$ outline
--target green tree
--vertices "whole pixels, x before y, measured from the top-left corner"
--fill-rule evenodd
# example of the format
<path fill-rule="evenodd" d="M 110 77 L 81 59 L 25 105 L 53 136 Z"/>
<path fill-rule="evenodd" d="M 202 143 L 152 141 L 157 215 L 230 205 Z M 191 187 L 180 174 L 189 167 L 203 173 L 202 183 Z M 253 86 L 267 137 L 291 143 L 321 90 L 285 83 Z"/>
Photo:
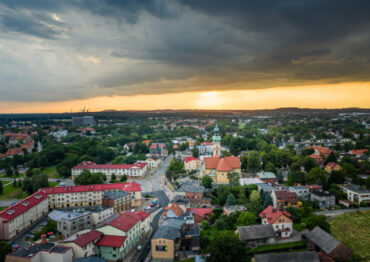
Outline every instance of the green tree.
<path fill-rule="evenodd" d="M 211 188 L 212 186 L 213 181 L 211 177 L 206 175 L 205 174 L 202 178 L 202 185 L 206 188 Z"/>
<path fill-rule="evenodd" d="M 245 243 L 238 238 L 233 232 L 227 231 L 222 231 L 216 235 L 210 245 L 209 250 L 211 255 L 207 258 L 207 262 L 217 262 L 221 261 L 228 262 L 238 262 L 249 261 L 249 258 L 247 256 L 247 251 Z"/>
<path fill-rule="evenodd" d="M 33 192 L 33 190 L 32 179 L 28 177 L 25 177 L 23 183 L 23 188 L 22 186 L 23 191 L 27 192 L 28 194 L 32 194 Z"/>
<path fill-rule="evenodd" d="M 269 206 L 269 205 L 273 205 L 273 204 L 271 196 L 269 192 L 267 192 L 264 197 L 263 202 L 263 207 L 265 208 Z"/>
<path fill-rule="evenodd" d="M 0 182 L 0 194 L 4 193 L 3 192 L 3 185 L 1 180 Z"/>
<path fill-rule="evenodd" d="M 111 175 L 111 179 L 110 183 L 115 183 L 117 178 L 115 174 L 114 173 Z"/>
<path fill-rule="evenodd" d="M 230 192 L 230 190 L 228 186 L 226 185 L 219 185 L 217 189 L 218 202 L 219 202 L 218 204 L 222 206 L 226 203 L 227 198 Z"/>
<path fill-rule="evenodd" d="M 247 165 L 247 170 L 248 170 L 253 172 L 259 170 L 261 167 L 259 157 L 257 152 L 256 151 L 252 151 L 249 156 L 248 158 Z"/>
<path fill-rule="evenodd" d="M 99 184 L 103 184 L 104 182 L 104 175 L 101 173 L 90 173 L 89 171 L 85 170 L 81 172 L 81 174 L 76 177 L 74 181 L 76 185 L 82 185 Z"/>
<path fill-rule="evenodd" d="M 7 254 L 8 254 L 12 253 L 12 248 L 11 244 L 8 243 L 3 241 L 0 241 L 0 262 L 4 262 Z"/>
<path fill-rule="evenodd" d="M 237 225 L 240 226 L 246 226 L 256 224 L 257 220 L 257 217 L 254 213 L 250 212 L 242 212 L 239 216 L 237 220 Z"/>
<path fill-rule="evenodd" d="M 290 212 L 291 218 L 293 221 L 294 222 L 299 222 L 297 223 L 301 222 L 302 216 L 302 215 L 299 209 L 292 207 L 288 207 L 285 209 L 289 214 Z"/>
<path fill-rule="evenodd" d="M 250 201 L 256 203 L 260 203 L 260 195 L 257 190 L 253 190 L 250 195 Z"/>
<path fill-rule="evenodd" d="M 229 182 L 230 186 L 233 187 L 238 186 L 239 184 L 239 180 L 240 176 L 239 174 L 235 172 L 230 172 L 232 173 L 228 173 L 227 175 Z"/>
<path fill-rule="evenodd" d="M 13 175 L 13 171 L 9 166 L 6 170 L 6 175 L 8 176 L 12 176 Z"/>
<path fill-rule="evenodd" d="M 233 194 L 230 193 L 227 197 L 226 204 L 228 206 L 236 205 L 237 203 L 237 201 Z"/>
<path fill-rule="evenodd" d="M 324 215 L 316 215 L 314 214 L 308 217 L 309 218 L 304 219 L 304 221 L 307 226 L 307 228 L 311 230 L 318 226 L 322 229 L 329 233 L 330 233 L 330 224 L 326 221 L 327 217 Z"/>
<path fill-rule="evenodd" d="M 15 188 L 17 187 L 17 182 L 15 178 L 13 180 L 13 185 L 12 183 L 14 189 Z"/>
<path fill-rule="evenodd" d="M 325 173 L 321 168 L 317 167 L 313 168 L 312 168 L 308 174 L 306 176 L 306 182 L 309 184 L 315 184 L 326 185 L 326 178 Z"/>
<path fill-rule="evenodd" d="M 127 180 L 127 175 L 125 174 L 121 176 L 120 181 L 121 182 L 126 182 Z"/>
<path fill-rule="evenodd" d="M 199 156 L 199 152 L 197 147 L 195 145 L 192 150 L 192 155 L 193 157 L 198 158 Z"/>
<path fill-rule="evenodd" d="M 308 156 L 306 156 L 303 160 L 303 165 L 306 172 L 308 172 L 313 168 L 318 166 L 316 162 L 312 157 Z"/>
<path fill-rule="evenodd" d="M 327 158 L 326 161 L 326 163 L 333 162 L 337 162 L 337 159 L 334 152 L 331 152 Z"/>

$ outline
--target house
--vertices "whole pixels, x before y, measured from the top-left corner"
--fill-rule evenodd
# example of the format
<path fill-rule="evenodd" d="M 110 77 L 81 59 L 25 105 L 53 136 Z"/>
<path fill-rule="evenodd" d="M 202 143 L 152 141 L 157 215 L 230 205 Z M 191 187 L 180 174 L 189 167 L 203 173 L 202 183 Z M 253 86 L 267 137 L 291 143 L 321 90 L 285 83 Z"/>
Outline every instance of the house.
<path fill-rule="evenodd" d="M 181 208 L 175 203 L 172 203 L 165 207 L 165 212 L 164 210 L 163 216 L 167 217 L 168 218 L 176 218 L 181 216 L 183 212 Z"/>
<path fill-rule="evenodd" d="M 322 186 L 320 185 L 305 185 L 304 187 L 308 189 L 309 191 L 316 190 L 322 191 Z"/>
<path fill-rule="evenodd" d="M 59 244 L 64 246 L 71 247 L 73 250 L 74 258 L 86 257 L 95 255 L 94 244 L 101 238 L 103 234 L 97 231 L 91 230 L 82 230 L 84 231 L 79 231 L 79 232 L 72 235 L 59 243 Z"/>
<path fill-rule="evenodd" d="M 175 196 L 172 202 L 176 203 L 181 209 L 184 213 L 185 212 L 187 208 L 190 208 L 190 201 L 189 199 L 182 196 Z"/>
<path fill-rule="evenodd" d="M 295 252 L 277 253 L 257 254 L 254 257 L 254 262 L 274 262 L 278 261 L 285 262 L 298 262 L 296 261 L 303 262 L 320 262 L 319 256 L 318 256 L 316 252 L 310 251 L 303 251 L 301 252 Z"/>
<path fill-rule="evenodd" d="M 190 204 L 192 207 L 196 207 L 206 205 L 211 205 L 211 200 L 207 198 L 204 197 L 205 188 L 202 186 L 197 184 L 191 183 L 184 183 L 174 192 L 174 196 L 182 196 L 190 200 Z"/>
<path fill-rule="evenodd" d="M 237 232 L 239 236 L 239 239 L 246 242 L 247 246 L 252 248 L 255 247 L 262 245 L 272 244 L 276 244 L 276 235 L 272 226 L 272 225 L 268 224 L 266 225 L 261 225 L 241 226 L 237 227 Z"/>
<path fill-rule="evenodd" d="M 189 172 L 190 171 L 196 170 L 200 170 L 202 165 L 202 161 L 198 158 L 192 157 L 188 157 L 184 159 L 184 162 L 185 170 Z"/>
<path fill-rule="evenodd" d="M 256 178 L 258 178 L 263 181 L 263 183 L 275 184 L 277 179 L 275 174 L 271 172 L 260 172 L 256 174 Z"/>
<path fill-rule="evenodd" d="M 54 244 L 55 243 L 42 243 L 38 244 L 23 249 L 19 249 L 18 251 L 8 254 L 5 259 L 6 262 L 48 262 L 52 261 L 65 262 L 73 262 L 73 252 L 72 248 Z"/>
<path fill-rule="evenodd" d="M 347 260 L 352 260 L 352 251 L 346 246 L 338 240 L 328 233 L 320 228 L 321 227 L 316 226 L 313 230 L 303 234 L 302 236 L 307 240 L 306 244 L 309 251 L 310 250 L 321 251 L 327 255 L 334 259 Z"/>
<path fill-rule="evenodd" d="M 307 148 L 315 150 L 313 154 L 319 156 L 321 155 L 325 157 L 326 159 L 329 155 L 333 151 L 325 147 L 317 146 L 311 146 Z"/>
<path fill-rule="evenodd" d="M 52 220 L 57 222 L 57 229 L 63 236 L 68 237 L 76 233 L 81 230 L 92 229 L 93 225 L 92 220 L 92 213 L 89 211 L 81 211 L 83 212 L 63 210 L 65 211 L 58 210 L 54 210 L 49 213 L 48 217 Z"/>
<path fill-rule="evenodd" d="M 271 194 L 271 196 L 273 203 L 274 208 L 281 209 L 279 210 L 284 210 L 286 207 L 291 206 L 297 208 L 299 207 L 299 202 L 297 194 L 294 192 L 277 191 L 273 191 Z"/>
<path fill-rule="evenodd" d="M 210 217 L 212 213 L 213 208 L 189 208 L 185 211 L 188 212 L 193 212 L 193 215 L 195 223 L 198 224 L 202 223 L 205 220 L 209 220 Z"/>
<path fill-rule="evenodd" d="M 297 194 L 298 198 L 305 200 L 309 200 L 310 197 L 309 193 L 309 189 L 303 186 L 291 186 L 293 187 L 289 187 L 289 192 L 295 192 Z"/>
<path fill-rule="evenodd" d="M 281 211 L 277 209 L 270 205 L 260 213 L 259 216 L 262 220 L 261 223 L 264 224 L 270 224 L 272 225 L 277 237 L 285 238 L 289 238 L 292 235 L 293 231 L 293 221 L 292 221 L 290 213 L 289 213 L 285 211 Z"/>
<path fill-rule="evenodd" d="M 275 188 L 267 184 L 263 183 L 259 183 L 258 185 L 257 183 L 257 187 L 259 194 L 261 191 L 262 189 L 265 192 L 271 192 L 275 191 Z"/>
<path fill-rule="evenodd" d="M 197 146 L 197 149 L 200 156 L 205 155 L 212 156 L 213 152 L 213 143 L 211 142 L 202 142 L 201 144 Z"/>
<path fill-rule="evenodd" d="M 319 166 L 322 167 L 324 163 L 324 159 L 320 156 L 322 155 L 318 155 L 313 154 L 309 155 L 309 156 L 314 159 Z"/>
<path fill-rule="evenodd" d="M 159 158 L 155 156 L 149 156 L 146 160 L 145 162 L 147 163 L 149 169 L 154 170 L 158 168 L 160 164 L 161 161 L 160 158 Z"/>
<path fill-rule="evenodd" d="M 136 144 L 136 142 L 129 142 L 131 143 L 127 143 L 123 146 L 123 150 L 128 151 L 132 151 L 133 148 Z"/>
<path fill-rule="evenodd" d="M 92 222 L 94 227 L 96 226 L 110 217 L 113 216 L 114 212 L 114 207 L 112 206 L 95 206 L 93 207 L 85 208 L 86 211 L 90 211 L 92 215 Z"/>
<path fill-rule="evenodd" d="M 364 188 L 357 185 L 353 185 L 349 184 L 351 185 L 344 185 L 340 186 L 341 191 L 343 191 L 346 195 L 348 200 L 349 200 L 358 204 L 362 203 L 360 202 L 370 203 L 370 190 Z"/>
<path fill-rule="evenodd" d="M 369 151 L 366 149 L 359 149 L 355 150 L 350 150 L 348 153 L 351 155 L 356 156 L 354 157 L 358 158 L 362 157 L 365 153 L 365 152 Z"/>
<path fill-rule="evenodd" d="M 113 207 L 114 209 L 114 213 L 119 213 L 123 211 L 131 209 L 133 196 L 132 195 L 128 193 L 123 191 L 118 191 L 120 192 L 104 192 L 103 196 L 102 205 L 108 207 Z"/>
<path fill-rule="evenodd" d="M 168 151 L 167 147 L 165 143 L 152 143 L 150 147 L 150 154 L 155 155 L 162 156 L 166 156 L 168 155 Z"/>
<path fill-rule="evenodd" d="M 213 157 L 207 157 L 203 160 L 205 161 L 204 168 L 203 176 L 206 175 L 210 176 L 213 180 L 213 182 L 217 183 L 221 183 L 228 184 L 229 182 L 228 177 L 228 173 L 237 173 L 240 177 L 241 173 L 241 167 L 239 157 L 232 156 L 228 157 L 224 157 L 217 156 Z"/>
<path fill-rule="evenodd" d="M 257 178 L 240 178 L 239 181 L 240 185 L 255 185 L 259 184 L 264 183 L 261 179 Z"/>
<path fill-rule="evenodd" d="M 234 205 L 232 206 L 224 206 L 223 211 L 224 214 L 229 215 L 232 213 L 237 212 L 246 212 L 247 210 L 247 208 L 243 205 Z"/>
<path fill-rule="evenodd" d="M 125 211 L 112 221 L 101 227 L 95 228 L 95 230 L 104 234 L 104 235 L 96 244 L 97 248 L 96 250 L 96 254 L 108 260 L 115 260 L 122 259 L 150 229 L 150 215 L 143 211 L 129 212 L 131 211 Z"/>
<path fill-rule="evenodd" d="M 339 172 L 342 168 L 339 164 L 332 162 L 328 162 L 330 163 L 327 163 L 324 169 L 326 173 L 331 174 L 332 171 L 336 171 Z"/>
<path fill-rule="evenodd" d="M 334 208 L 335 204 L 335 199 L 336 199 L 334 194 L 327 192 L 315 190 L 312 190 L 310 194 L 310 200 L 313 201 L 317 202 L 319 207 L 328 209 L 329 208 Z"/>

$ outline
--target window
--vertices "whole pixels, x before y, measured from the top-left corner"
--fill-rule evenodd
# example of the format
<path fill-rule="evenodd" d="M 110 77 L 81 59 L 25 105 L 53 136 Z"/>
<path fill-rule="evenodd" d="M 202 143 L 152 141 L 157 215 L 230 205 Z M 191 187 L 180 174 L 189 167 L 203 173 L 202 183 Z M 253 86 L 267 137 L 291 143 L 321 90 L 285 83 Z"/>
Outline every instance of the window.
<path fill-rule="evenodd" d="M 168 249 L 167 246 L 163 245 L 157 245 L 156 247 L 156 251 L 160 251 L 167 252 Z"/>

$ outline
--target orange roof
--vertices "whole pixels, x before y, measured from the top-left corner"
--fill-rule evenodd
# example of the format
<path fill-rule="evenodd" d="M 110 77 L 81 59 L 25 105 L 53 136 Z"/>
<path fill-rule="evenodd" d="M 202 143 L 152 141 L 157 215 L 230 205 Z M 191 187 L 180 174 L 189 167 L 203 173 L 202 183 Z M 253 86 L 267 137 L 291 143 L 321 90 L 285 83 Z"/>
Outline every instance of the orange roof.
<path fill-rule="evenodd" d="M 151 140 L 143 140 L 142 143 L 146 144 L 148 146 L 150 144 Z"/>
<path fill-rule="evenodd" d="M 319 146 L 311 146 L 309 147 L 308 148 L 316 150 L 318 150 L 320 154 L 325 155 L 323 156 L 327 156 L 333 151 L 328 148 Z"/>
<path fill-rule="evenodd" d="M 181 209 L 176 203 L 173 203 L 171 204 L 165 208 L 164 216 L 167 216 L 167 212 L 168 210 L 172 210 L 176 215 L 177 216 L 179 217 L 183 213 Z"/>
<path fill-rule="evenodd" d="M 239 157 L 233 157 L 235 156 L 229 157 L 221 157 L 217 156 L 215 157 L 211 157 L 205 158 L 205 163 L 206 169 L 215 169 L 218 171 L 231 171 L 234 169 L 238 169 L 240 168 L 240 164 Z"/>
<path fill-rule="evenodd" d="M 283 215 L 284 215 L 288 217 L 292 216 L 289 213 L 285 211 L 281 211 L 277 209 L 276 210 L 273 206 L 269 205 L 266 209 L 262 211 L 259 215 L 262 218 L 266 218 L 269 223 L 271 224 L 273 223 L 279 218 Z"/>
<path fill-rule="evenodd" d="M 330 163 L 327 163 L 326 167 L 328 167 L 332 169 L 337 168 L 335 167 L 340 166 L 338 164 L 333 162 L 328 162 Z"/>
<path fill-rule="evenodd" d="M 187 163 L 193 161 L 202 161 L 198 158 L 192 157 L 188 157 L 183 160 Z"/>
<path fill-rule="evenodd" d="M 355 155 L 361 155 L 365 153 L 366 151 L 367 153 L 367 149 L 359 149 L 357 150 L 350 150 L 349 153 Z"/>
<path fill-rule="evenodd" d="M 316 159 L 321 159 L 323 158 L 319 155 L 311 154 L 310 157 Z"/>

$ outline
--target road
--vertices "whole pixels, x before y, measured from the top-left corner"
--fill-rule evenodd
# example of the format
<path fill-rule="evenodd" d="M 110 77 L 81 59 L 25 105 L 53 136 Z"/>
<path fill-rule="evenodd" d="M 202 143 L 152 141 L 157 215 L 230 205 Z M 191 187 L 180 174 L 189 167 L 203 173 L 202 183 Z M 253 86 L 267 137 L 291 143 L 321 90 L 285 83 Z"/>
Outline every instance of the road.
<path fill-rule="evenodd" d="M 354 212 L 358 210 L 362 211 L 365 210 L 370 210 L 370 207 L 360 207 L 359 209 L 355 208 L 347 209 L 331 210 L 325 211 L 318 211 L 313 213 L 319 215 L 332 216 L 337 216 L 346 213 L 350 212 Z"/>

